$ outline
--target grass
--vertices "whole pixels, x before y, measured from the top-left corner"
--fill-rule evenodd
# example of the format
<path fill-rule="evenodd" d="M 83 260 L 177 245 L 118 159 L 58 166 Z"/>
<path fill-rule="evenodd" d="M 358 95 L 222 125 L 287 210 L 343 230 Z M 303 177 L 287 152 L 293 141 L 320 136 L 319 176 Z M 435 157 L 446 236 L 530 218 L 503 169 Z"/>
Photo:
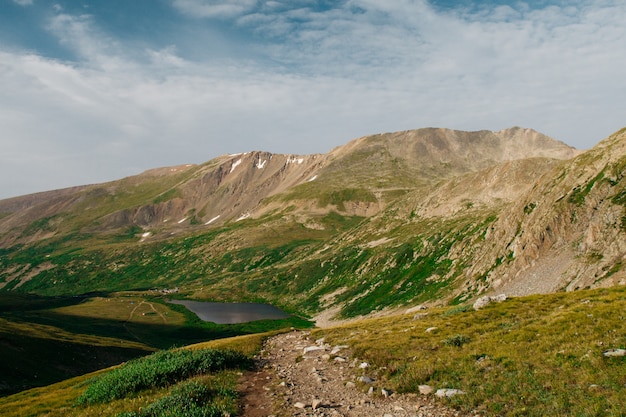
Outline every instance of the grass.
<path fill-rule="evenodd" d="M 77 403 L 81 405 L 104 403 L 117 399 L 125 398 L 147 389 L 168 387 L 192 377 L 226 369 L 238 369 L 249 368 L 252 362 L 250 358 L 237 351 L 212 349 L 197 349 L 191 350 L 181 349 L 160 351 L 150 356 L 131 361 L 101 376 L 97 377 L 89 383 L 88 387 L 78 399 Z"/>
<path fill-rule="evenodd" d="M 200 343 L 168 354 L 183 352 L 183 356 L 192 357 L 189 352 L 223 351 L 236 352 L 234 356 L 242 358 L 240 362 L 236 361 L 234 368 L 210 372 L 188 378 L 164 388 L 151 387 L 129 395 L 124 398 L 101 403 L 77 405 L 78 398 L 86 392 L 91 384 L 99 380 L 110 378 L 110 373 L 120 375 L 121 366 L 74 378 L 48 386 L 29 390 L 0 399 L 0 414 L 4 417 L 44 416 L 51 417 L 84 417 L 97 415 L 105 417 L 128 416 L 149 416 L 188 415 L 174 407 L 181 405 L 180 396 L 185 393 L 191 398 L 209 394 L 203 399 L 209 399 L 212 405 L 224 415 L 225 411 L 234 415 L 237 405 L 235 389 L 241 370 L 249 364 L 249 358 L 259 350 L 263 340 L 271 333 L 242 336 Z M 151 410 L 151 414 L 146 414 L 142 410 Z"/>
<path fill-rule="evenodd" d="M 106 367 L 151 353 L 156 350 L 197 343 L 204 341 L 294 327 L 305 328 L 312 326 L 310 321 L 294 316 L 279 320 L 263 320 L 247 323 L 224 325 L 203 322 L 194 314 L 182 306 L 168 304 L 161 299 L 147 293 L 128 292 L 76 297 L 47 297 L 16 295 L 0 295 L 0 355 L 3 359 L 0 363 L 0 395 L 6 395 L 37 386 L 41 386 Z"/>
<path fill-rule="evenodd" d="M 602 354 L 606 349 L 626 347 L 626 329 L 622 324 L 626 318 L 626 287 L 616 288 L 515 298 L 477 311 L 454 308 L 455 314 L 449 314 L 450 309 L 434 309 L 424 318 L 417 320 L 407 316 L 362 321 L 332 329 L 316 330 L 315 337 L 325 336 L 332 343 L 349 344 L 359 358 L 374 365 L 379 379 L 387 387 L 403 392 L 419 392 L 418 387 L 424 384 L 440 388 L 459 388 L 468 394 L 442 401 L 466 413 L 477 409 L 486 415 L 529 416 L 623 416 L 626 409 L 626 358 L 605 358 Z"/>

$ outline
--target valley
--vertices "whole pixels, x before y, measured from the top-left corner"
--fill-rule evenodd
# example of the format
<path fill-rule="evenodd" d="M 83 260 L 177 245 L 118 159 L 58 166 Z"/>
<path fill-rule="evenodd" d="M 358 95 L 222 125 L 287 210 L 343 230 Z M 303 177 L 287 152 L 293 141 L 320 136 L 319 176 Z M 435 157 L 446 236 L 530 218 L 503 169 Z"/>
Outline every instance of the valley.
<path fill-rule="evenodd" d="M 550 415 L 620 415 L 626 401 L 625 358 L 604 358 L 603 351 L 626 348 L 623 326 L 626 246 L 626 128 L 613 134 L 588 151 L 579 151 L 528 128 L 467 132 L 430 128 L 365 136 L 320 155 L 278 155 L 260 151 L 221 156 L 203 164 L 161 168 L 109 183 L 81 186 L 0 201 L 0 353 L 9 360 L 3 362 L 0 407 L 1 415 L 19 415 L 19 402 L 58 400 L 59 404 L 45 406 L 47 415 L 89 415 L 74 403 L 82 386 L 63 380 L 169 348 L 201 343 L 237 346 L 241 337 L 256 341 L 245 348 L 245 355 L 261 354 L 263 341 L 286 329 L 310 329 L 312 340 L 323 337 L 334 345 L 348 345 L 354 356 L 371 364 L 375 379 L 394 392 L 419 396 L 420 385 L 462 389 L 468 395 L 430 401 L 470 415 Z M 194 301 L 268 303 L 290 314 L 289 318 L 220 325 L 204 322 L 182 306 L 166 303 L 169 298 Z M 97 408 L 99 414 L 116 416 L 139 409 L 133 397 Z M 471 306 L 480 296 L 506 294 L 506 302 L 474 311 Z M 290 405 L 282 404 L 275 413 L 289 415 Z M 154 398 L 167 395 L 165 388 L 150 392 Z"/>

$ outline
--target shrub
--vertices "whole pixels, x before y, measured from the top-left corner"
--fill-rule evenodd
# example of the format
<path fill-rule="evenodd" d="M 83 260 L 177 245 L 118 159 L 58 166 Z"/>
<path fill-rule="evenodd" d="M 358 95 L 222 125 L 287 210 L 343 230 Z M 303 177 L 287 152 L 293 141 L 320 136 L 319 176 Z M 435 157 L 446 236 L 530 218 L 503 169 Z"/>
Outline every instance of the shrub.
<path fill-rule="evenodd" d="M 228 350 L 205 349 L 203 350 L 168 350 L 159 352 L 144 358 L 133 360 L 118 368 L 92 381 L 85 392 L 78 399 L 78 404 L 87 404 L 102 403 L 122 398 L 145 389 L 166 387 L 193 376 L 215 371 L 226 369 L 245 368 L 251 366 L 251 359 L 239 352 Z"/>
<path fill-rule="evenodd" d="M 219 401 L 220 397 L 225 397 L 229 399 L 235 399 L 237 395 L 235 391 L 227 389 L 215 390 L 200 381 L 193 380 L 182 383 L 174 389 L 170 395 L 164 397 L 149 405 L 139 412 L 125 412 L 117 415 L 117 417 L 176 417 L 180 416 L 193 417 L 220 417 L 231 412 L 226 405 Z"/>
<path fill-rule="evenodd" d="M 457 334 L 443 340 L 442 341 L 443 344 L 449 346 L 461 347 L 462 346 L 470 341 L 470 339 L 468 336 Z"/>

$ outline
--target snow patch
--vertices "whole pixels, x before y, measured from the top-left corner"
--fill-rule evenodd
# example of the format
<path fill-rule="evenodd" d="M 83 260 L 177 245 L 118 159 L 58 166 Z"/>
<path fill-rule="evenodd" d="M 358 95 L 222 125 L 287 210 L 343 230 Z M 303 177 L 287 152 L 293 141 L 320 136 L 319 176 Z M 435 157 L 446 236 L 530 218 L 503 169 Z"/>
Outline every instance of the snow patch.
<path fill-rule="evenodd" d="M 235 169 L 235 168 L 241 164 L 242 163 L 242 159 L 240 159 L 238 160 L 232 164 L 230 172 L 231 174 Z"/>
<path fill-rule="evenodd" d="M 308 182 L 312 182 L 312 181 L 316 180 L 317 176 L 318 175 L 315 175 L 309 179 Z"/>
<path fill-rule="evenodd" d="M 289 157 L 288 161 L 287 159 L 287 164 L 301 164 L 304 162 L 304 158 Z"/>
<path fill-rule="evenodd" d="M 178 224 L 182 224 L 184 222 L 189 218 L 187 217 L 186 217 L 182 219 L 177 222 Z"/>
<path fill-rule="evenodd" d="M 229 156 L 233 157 L 242 155 L 242 153 L 232 153 L 234 154 L 229 154 Z"/>
<path fill-rule="evenodd" d="M 139 242 L 143 242 L 144 241 L 150 236 L 151 236 L 152 233 L 150 232 L 146 232 L 141 235 L 141 238 Z"/>
<path fill-rule="evenodd" d="M 236 220 L 236 221 L 240 221 L 246 219 L 250 217 L 250 214 L 249 213 L 245 213 L 243 214 L 237 219 Z"/>
<path fill-rule="evenodd" d="M 207 222 L 206 221 L 205 225 L 208 225 L 212 223 L 218 219 L 219 219 L 221 215 L 217 215 L 217 216 L 211 219 Z"/>
<path fill-rule="evenodd" d="M 256 165 L 257 168 L 259 169 L 263 169 L 267 162 L 267 160 L 262 160 L 264 161 L 259 160 Z"/>

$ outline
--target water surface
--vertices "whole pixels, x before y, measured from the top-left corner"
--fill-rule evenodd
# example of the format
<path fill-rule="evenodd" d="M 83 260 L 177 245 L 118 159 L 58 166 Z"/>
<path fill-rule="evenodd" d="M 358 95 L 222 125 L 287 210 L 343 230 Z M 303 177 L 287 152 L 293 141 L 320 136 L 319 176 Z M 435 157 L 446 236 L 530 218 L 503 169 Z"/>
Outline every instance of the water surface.
<path fill-rule="evenodd" d="M 169 303 L 183 305 L 198 316 L 201 320 L 218 324 L 229 324 L 250 322 L 258 320 L 286 318 L 290 316 L 276 307 L 268 304 L 252 303 L 229 303 L 207 302 L 184 300 L 169 300 Z"/>

